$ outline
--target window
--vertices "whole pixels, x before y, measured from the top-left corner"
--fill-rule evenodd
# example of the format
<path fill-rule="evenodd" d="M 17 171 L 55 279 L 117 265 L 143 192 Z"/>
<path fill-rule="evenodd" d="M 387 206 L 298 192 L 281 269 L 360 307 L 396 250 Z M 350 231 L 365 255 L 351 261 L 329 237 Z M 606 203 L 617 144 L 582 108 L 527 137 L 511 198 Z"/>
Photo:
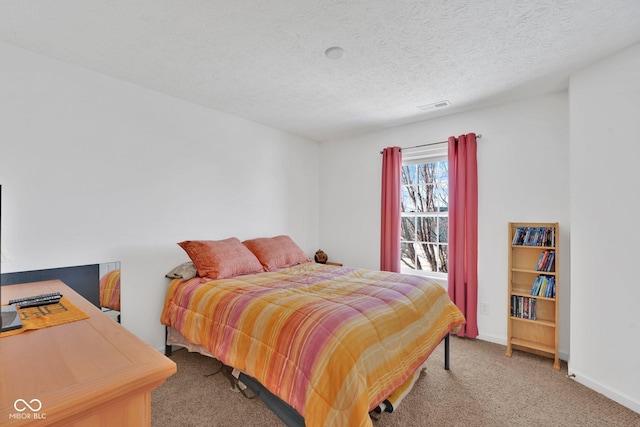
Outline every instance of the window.
<path fill-rule="evenodd" d="M 446 156 L 435 157 L 403 160 L 402 175 L 401 220 L 401 267 L 403 272 L 415 273 L 419 272 L 438 277 L 446 277 L 448 262 L 448 162 Z"/>

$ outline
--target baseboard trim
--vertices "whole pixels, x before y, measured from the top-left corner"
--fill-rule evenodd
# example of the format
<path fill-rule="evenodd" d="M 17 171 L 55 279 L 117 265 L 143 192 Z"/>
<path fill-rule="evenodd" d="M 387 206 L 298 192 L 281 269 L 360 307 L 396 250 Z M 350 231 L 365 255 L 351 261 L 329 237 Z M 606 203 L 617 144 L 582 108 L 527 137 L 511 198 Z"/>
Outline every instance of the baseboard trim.
<path fill-rule="evenodd" d="M 476 339 L 493 343 L 505 346 L 507 345 L 506 340 L 506 339 L 507 338 L 490 335 L 479 334 L 476 338 Z"/>
<path fill-rule="evenodd" d="M 506 338 L 490 335 L 486 335 L 480 334 L 475 338 L 477 339 L 501 345 L 506 347 L 507 343 L 506 342 Z M 565 361 L 569 361 L 569 355 L 566 351 L 559 350 L 559 359 Z"/>
<path fill-rule="evenodd" d="M 583 385 L 595 391 L 620 404 L 640 414 L 640 401 L 636 400 L 632 397 L 614 390 L 594 380 L 588 376 L 574 370 L 569 365 L 568 373 L 570 378 Z"/>

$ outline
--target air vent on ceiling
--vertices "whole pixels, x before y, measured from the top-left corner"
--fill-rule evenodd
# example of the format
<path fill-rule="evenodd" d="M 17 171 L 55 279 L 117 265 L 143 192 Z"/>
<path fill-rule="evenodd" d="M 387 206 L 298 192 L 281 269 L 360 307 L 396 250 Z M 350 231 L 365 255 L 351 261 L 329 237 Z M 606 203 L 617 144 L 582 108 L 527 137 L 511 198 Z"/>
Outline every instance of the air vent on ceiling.
<path fill-rule="evenodd" d="M 450 106 L 451 104 L 448 100 L 445 100 L 434 103 L 418 106 L 419 109 L 423 111 L 430 111 Z"/>

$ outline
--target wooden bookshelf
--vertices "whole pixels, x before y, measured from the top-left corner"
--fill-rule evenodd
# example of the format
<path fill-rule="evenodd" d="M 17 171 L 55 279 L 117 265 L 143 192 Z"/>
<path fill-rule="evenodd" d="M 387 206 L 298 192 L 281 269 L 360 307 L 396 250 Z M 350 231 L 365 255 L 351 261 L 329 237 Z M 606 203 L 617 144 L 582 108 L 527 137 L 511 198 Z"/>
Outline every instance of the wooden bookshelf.
<path fill-rule="evenodd" d="M 509 230 L 507 331 L 507 347 L 506 356 L 511 357 L 513 350 L 522 350 L 554 359 L 553 368 L 559 371 L 558 335 L 559 303 L 559 227 L 557 223 L 509 222 Z"/>

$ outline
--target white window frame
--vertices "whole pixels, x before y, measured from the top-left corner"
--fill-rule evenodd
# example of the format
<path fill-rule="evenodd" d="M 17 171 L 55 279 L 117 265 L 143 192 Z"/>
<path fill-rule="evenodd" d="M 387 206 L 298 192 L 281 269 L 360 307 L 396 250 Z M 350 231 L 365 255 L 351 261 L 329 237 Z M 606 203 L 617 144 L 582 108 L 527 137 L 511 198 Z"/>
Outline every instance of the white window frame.
<path fill-rule="evenodd" d="M 410 165 L 444 161 L 448 160 L 448 143 L 441 143 L 413 149 L 403 149 L 402 153 L 403 157 L 402 166 Z M 405 266 L 401 260 L 401 273 L 424 276 L 446 282 L 448 277 L 448 273 L 412 269 Z M 431 217 L 444 217 L 449 218 L 448 211 L 446 213 L 438 212 L 423 213 L 412 215 L 406 215 L 401 212 L 401 217 L 413 216 L 414 217 L 422 216 Z M 448 246 L 448 242 L 445 244 Z"/>

